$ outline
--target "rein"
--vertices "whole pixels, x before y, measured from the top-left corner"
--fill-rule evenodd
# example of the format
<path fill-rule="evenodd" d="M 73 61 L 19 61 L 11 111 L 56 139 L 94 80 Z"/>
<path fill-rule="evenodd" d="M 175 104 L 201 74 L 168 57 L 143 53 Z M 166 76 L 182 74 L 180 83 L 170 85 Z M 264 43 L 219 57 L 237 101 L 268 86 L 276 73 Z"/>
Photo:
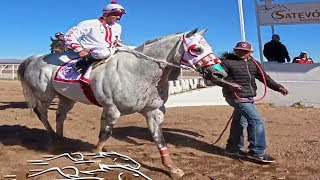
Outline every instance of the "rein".
<path fill-rule="evenodd" d="M 122 43 L 120 47 L 122 47 L 126 48 L 126 49 L 134 52 L 146 58 L 151 61 L 163 64 L 174 67 L 183 69 L 195 71 L 196 70 L 192 67 L 190 67 L 183 65 L 179 65 L 168 62 L 165 60 L 157 59 L 146 55 L 127 46 L 123 44 Z M 182 36 L 179 41 L 179 44 L 177 50 L 178 48 L 179 49 L 181 45 L 183 42 L 182 40 L 183 36 Z M 175 51 L 177 52 L 179 50 Z M 184 48 L 185 50 L 185 47 Z"/>

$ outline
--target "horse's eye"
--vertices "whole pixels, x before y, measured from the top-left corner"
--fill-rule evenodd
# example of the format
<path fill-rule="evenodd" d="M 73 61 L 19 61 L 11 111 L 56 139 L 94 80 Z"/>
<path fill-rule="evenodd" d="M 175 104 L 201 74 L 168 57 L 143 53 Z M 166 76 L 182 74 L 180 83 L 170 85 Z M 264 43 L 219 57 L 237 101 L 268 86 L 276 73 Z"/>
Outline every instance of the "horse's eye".
<path fill-rule="evenodd" d="M 193 48 L 192 51 L 193 52 L 197 54 L 202 54 L 203 52 L 203 48 L 199 47 L 197 48 Z"/>

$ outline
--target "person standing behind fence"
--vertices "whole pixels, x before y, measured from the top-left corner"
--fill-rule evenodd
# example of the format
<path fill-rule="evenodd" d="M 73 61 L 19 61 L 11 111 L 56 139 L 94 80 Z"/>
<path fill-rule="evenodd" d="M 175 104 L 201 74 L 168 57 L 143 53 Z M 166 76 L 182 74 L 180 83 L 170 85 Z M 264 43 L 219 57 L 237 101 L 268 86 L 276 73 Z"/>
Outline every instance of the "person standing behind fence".
<path fill-rule="evenodd" d="M 294 58 L 292 63 L 305 64 L 312 64 L 314 63 L 312 59 L 309 57 L 308 58 L 307 52 L 303 51 L 302 51 L 299 56 L 298 56 Z"/>
<path fill-rule="evenodd" d="M 290 62 L 290 59 L 289 54 L 285 45 L 283 45 L 280 41 L 280 37 L 278 34 L 274 34 L 273 36 L 272 34 L 272 40 L 268 42 L 264 45 L 263 53 L 266 58 L 269 62 L 272 62 L 285 63 L 285 59 L 288 61 L 286 62 Z"/>

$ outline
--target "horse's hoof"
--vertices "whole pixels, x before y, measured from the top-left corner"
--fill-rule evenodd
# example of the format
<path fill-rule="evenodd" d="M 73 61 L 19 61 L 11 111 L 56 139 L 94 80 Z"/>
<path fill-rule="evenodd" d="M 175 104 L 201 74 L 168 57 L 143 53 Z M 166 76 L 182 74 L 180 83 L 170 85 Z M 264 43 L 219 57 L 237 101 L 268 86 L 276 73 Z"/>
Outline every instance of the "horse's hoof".
<path fill-rule="evenodd" d="M 103 152 L 107 152 L 107 148 L 106 147 L 102 145 L 98 145 L 94 151 L 96 153 Z"/>
<path fill-rule="evenodd" d="M 170 171 L 170 175 L 172 179 L 178 179 L 184 176 L 185 174 L 181 169 L 177 168 L 175 169 L 171 169 Z"/>
<path fill-rule="evenodd" d="M 103 147 L 102 150 L 102 152 L 107 152 L 108 151 L 106 147 Z"/>

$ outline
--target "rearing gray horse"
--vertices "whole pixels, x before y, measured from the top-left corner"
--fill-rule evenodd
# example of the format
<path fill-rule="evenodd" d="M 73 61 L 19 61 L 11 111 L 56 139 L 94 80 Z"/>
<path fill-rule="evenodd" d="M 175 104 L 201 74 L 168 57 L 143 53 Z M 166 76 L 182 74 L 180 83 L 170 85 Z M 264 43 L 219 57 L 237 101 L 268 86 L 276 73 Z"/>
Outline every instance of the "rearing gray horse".
<path fill-rule="evenodd" d="M 102 151 L 107 139 L 111 136 L 112 130 L 118 118 L 122 115 L 131 114 L 137 112 L 141 113 L 146 119 L 150 131 L 154 141 L 159 149 L 163 165 L 170 169 L 172 177 L 180 177 L 184 174 L 182 170 L 175 166 L 171 160 L 163 135 L 161 124 L 164 121 L 165 109 L 164 105 L 168 98 L 168 76 L 175 66 L 180 66 L 182 63 L 194 68 L 199 71 L 205 69 L 216 77 L 225 77 L 226 74 L 219 64 L 219 60 L 214 55 L 211 47 L 202 36 L 205 31 L 197 33 L 197 29 L 186 33 L 180 33 L 167 36 L 148 42 L 134 50 L 120 50 L 116 53 L 105 63 L 93 69 L 90 79 L 92 92 L 99 104 L 103 107 L 103 111 L 101 115 L 101 127 L 97 147 L 97 151 Z M 32 56 L 27 59 L 19 66 L 18 75 L 24 90 L 24 94 L 30 108 L 32 108 L 47 130 L 52 138 L 56 135 L 63 137 L 63 123 L 66 118 L 67 114 L 73 107 L 76 102 L 82 102 L 88 104 L 93 104 L 75 92 L 73 88 L 63 88 L 63 91 L 54 85 L 53 77 L 57 69 L 65 63 L 58 59 L 64 57 L 72 58 L 76 53 L 71 52 L 67 52 L 38 56 Z M 59 101 L 58 108 L 56 112 L 56 134 L 48 121 L 47 113 L 49 107 L 55 96 L 59 96 Z"/>

